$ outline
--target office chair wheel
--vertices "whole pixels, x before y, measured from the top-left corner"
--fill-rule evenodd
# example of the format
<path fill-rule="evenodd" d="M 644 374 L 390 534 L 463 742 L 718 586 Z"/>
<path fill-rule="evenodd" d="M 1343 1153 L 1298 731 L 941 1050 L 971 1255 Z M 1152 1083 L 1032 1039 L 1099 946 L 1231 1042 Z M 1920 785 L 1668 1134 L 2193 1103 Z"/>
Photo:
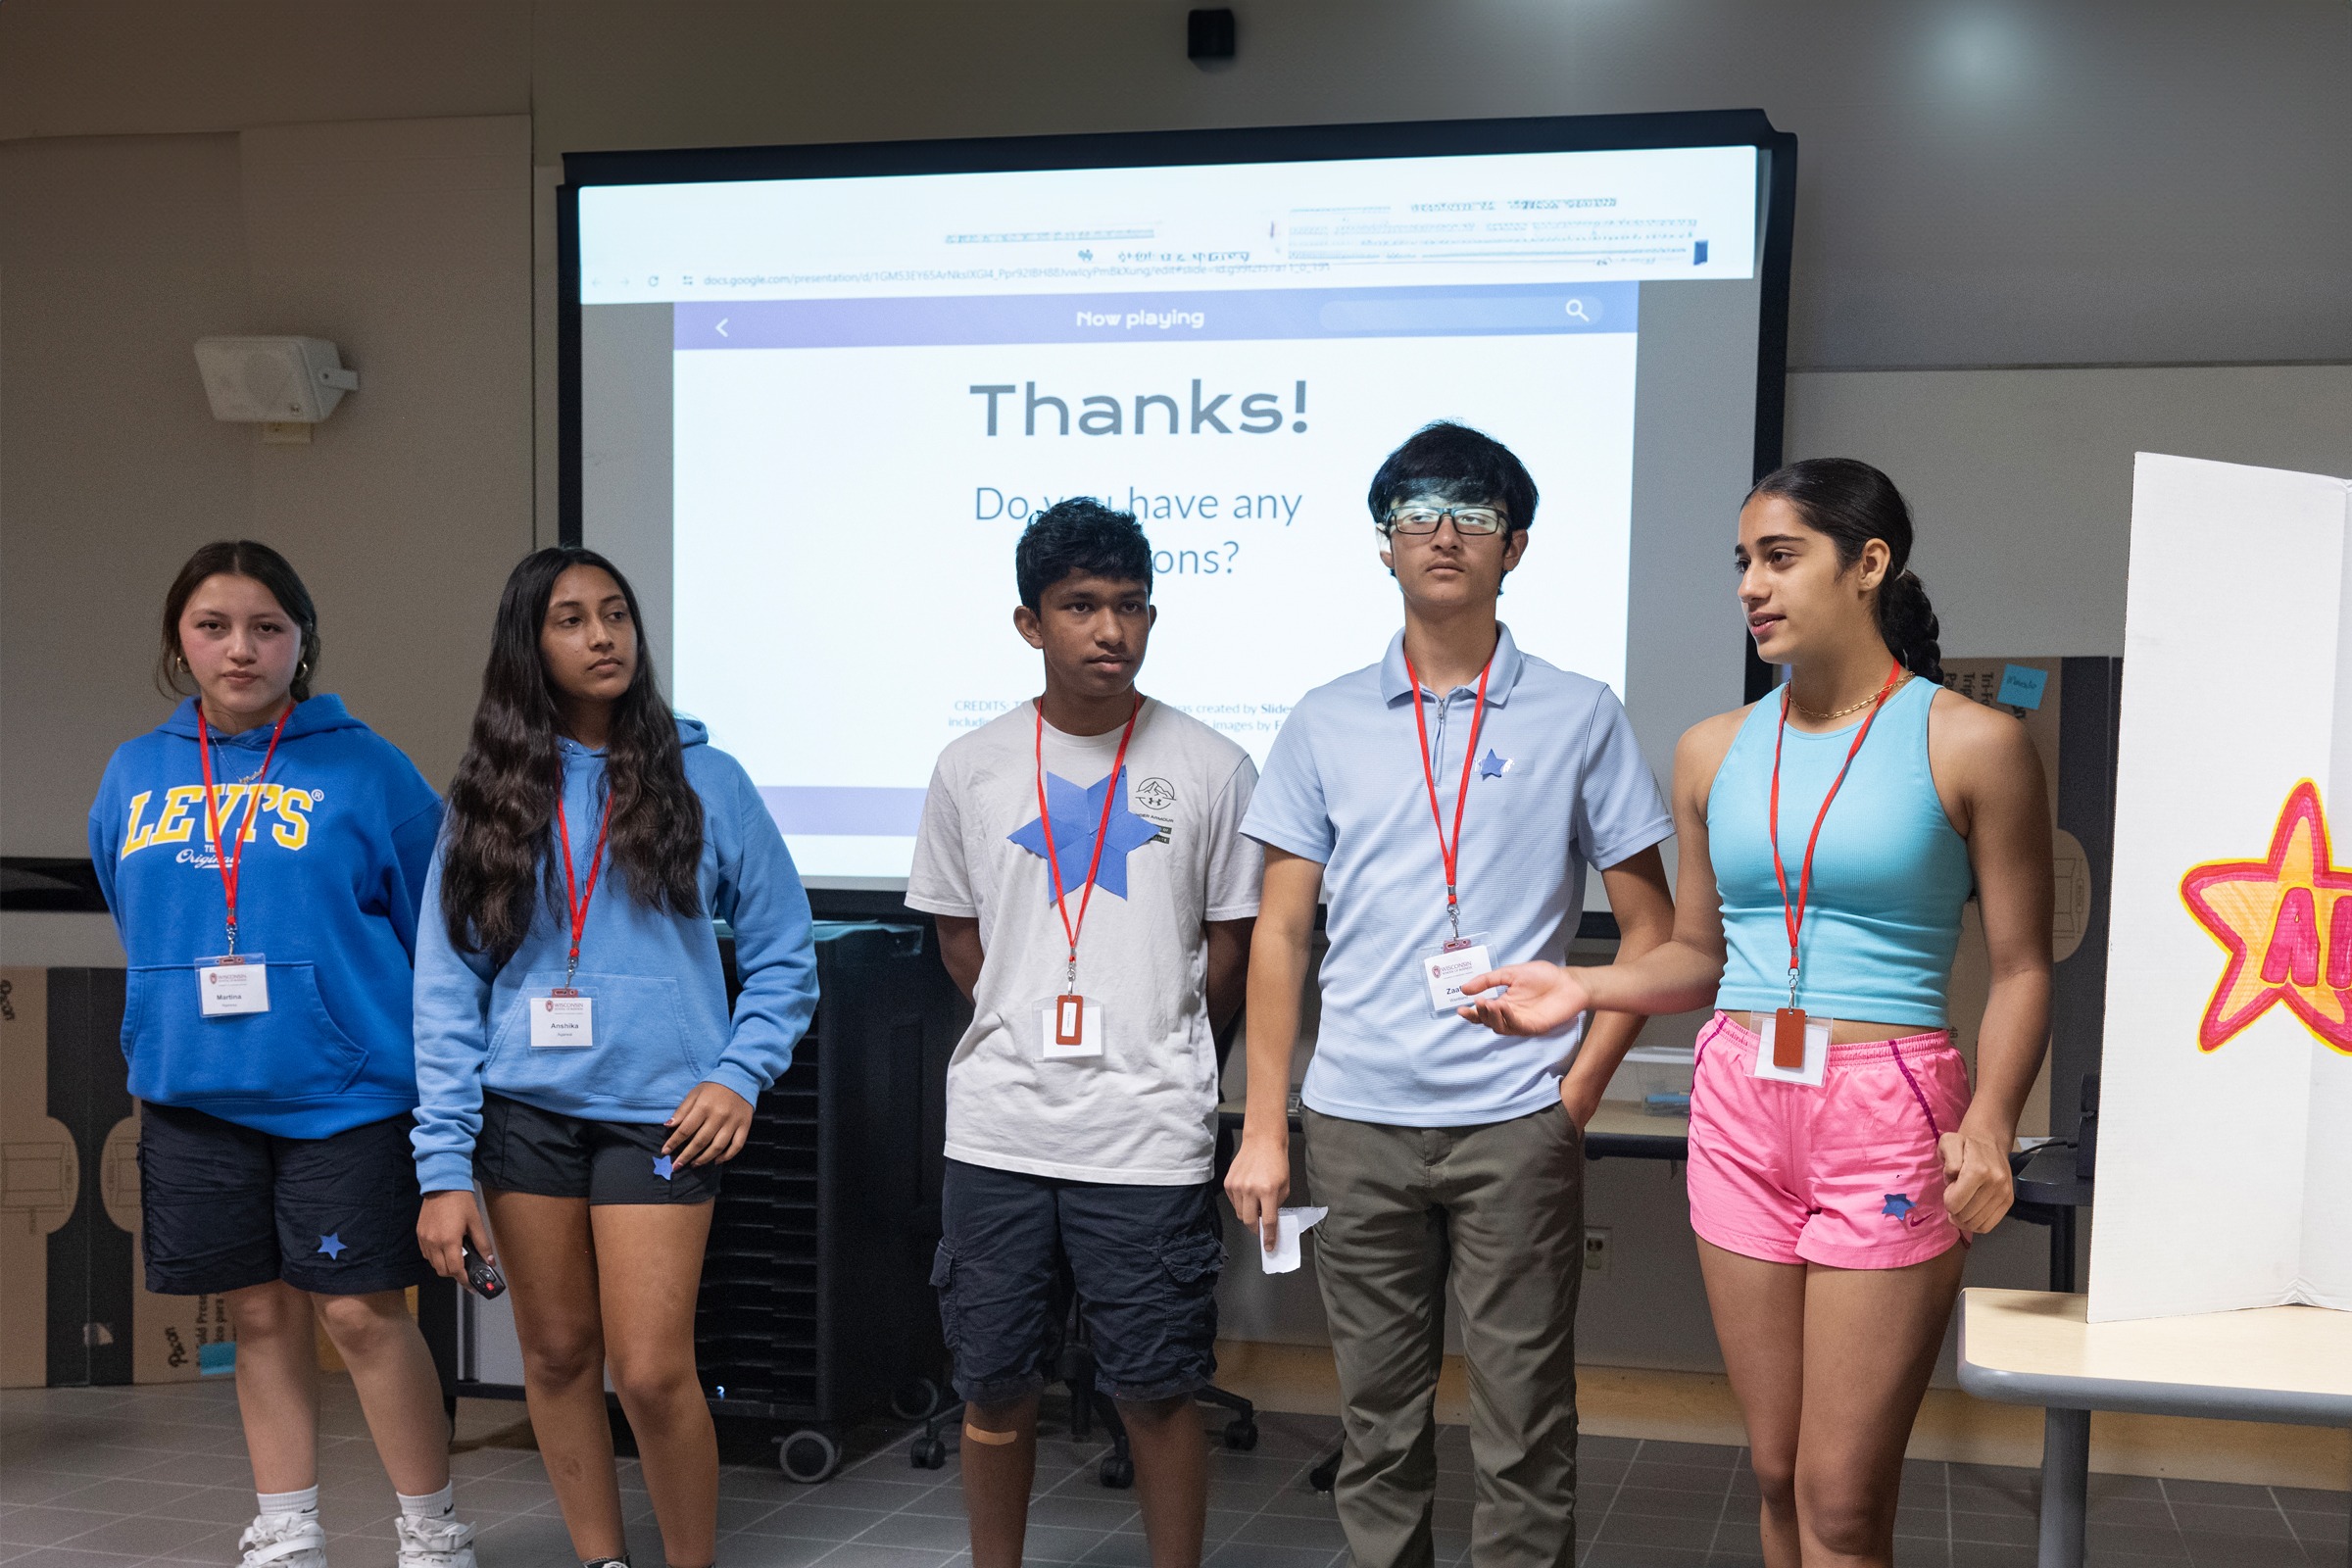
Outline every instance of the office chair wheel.
<path fill-rule="evenodd" d="M 1135 1478 L 1135 1468 L 1131 1458 L 1114 1453 L 1103 1458 L 1099 1468 L 1099 1478 L 1101 1485 L 1107 1489 L 1124 1490 L 1131 1488 Z"/>
<path fill-rule="evenodd" d="M 943 1441 L 935 1437 L 918 1436 L 912 1441 L 909 1450 L 910 1467 L 935 1471 L 944 1467 L 946 1448 Z"/>
<path fill-rule="evenodd" d="M 1258 1428 L 1253 1419 L 1247 1417 L 1237 1417 L 1228 1423 L 1223 1430 L 1223 1443 L 1228 1449 L 1240 1451 L 1250 1451 L 1256 1447 L 1259 1438 Z"/>
<path fill-rule="evenodd" d="M 889 1408 L 896 1418 L 908 1421 L 925 1420 L 940 1407 L 941 1391 L 937 1383 L 926 1377 L 917 1377 L 892 1390 Z"/>
<path fill-rule="evenodd" d="M 788 1479 L 803 1485 L 814 1485 L 831 1477 L 839 1468 L 841 1457 L 839 1446 L 831 1437 L 814 1429 L 799 1429 L 778 1442 L 778 1460 L 781 1470 Z"/>

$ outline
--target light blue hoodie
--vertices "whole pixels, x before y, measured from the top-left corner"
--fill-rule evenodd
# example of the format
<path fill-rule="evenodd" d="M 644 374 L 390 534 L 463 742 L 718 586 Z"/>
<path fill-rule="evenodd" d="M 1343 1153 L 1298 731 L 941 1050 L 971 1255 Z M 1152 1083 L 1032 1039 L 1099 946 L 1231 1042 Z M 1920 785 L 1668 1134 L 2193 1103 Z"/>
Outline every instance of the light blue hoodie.
<path fill-rule="evenodd" d="M 527 1001 L 564 983 L 570 920 L 560 900 L 546 901 L 523 945 L 503 967 L 452 946 L 441 910 L 441 854 L 426 882 L 417 944 L 415 993 L 417 1124 L 412 1138 L 423 1192 L 469 1189 L 484 1090 L 554 1112 L 601 1121 L 659 1125 L 700 1082 L 716 1083 L 753 1102 L 782 1074 L 815 1008 L 817 993 L 809 904 L 780 834 L 747 773 L 732 758 L 709 746 L 703 724 L 681 717 L 678 722 L 687 778 L 704 803 L 704 844 L 698 878 L 705 912 L 686 918 L 638 901 L 608 854 L 590 905 L 573 987 L 594 1002 L 592 1048 L 533 1048 Z M 565 741 L 563 793 L 577 884 L 585 887 L 606 795 L 604 754 Z M 730 1021 L 712 915 L 733 927 L 742 990 Z"/>

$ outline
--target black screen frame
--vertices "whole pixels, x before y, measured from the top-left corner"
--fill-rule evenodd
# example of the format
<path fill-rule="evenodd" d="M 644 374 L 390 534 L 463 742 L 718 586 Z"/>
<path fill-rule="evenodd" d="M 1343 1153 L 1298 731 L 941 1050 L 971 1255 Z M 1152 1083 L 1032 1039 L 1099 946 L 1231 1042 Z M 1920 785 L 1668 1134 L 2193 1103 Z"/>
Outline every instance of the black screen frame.
<path fill-rule="evenodd" d="M 739 181 L 1528 153 L 1752 145 L 1765 155 L 1752 480 L 1782 465 L 1797 137 L 1775 128 L 1761 109 L 1624 115 L 1540 117 L 687 149 L 565 153 L 557 200 L 559 540 L 576 546 L 584 537 L 579 195 L 588 186 Z M 826 889 L 811 896 L 839 918 L 912 917 L 898 893 Z M 1742 636 L 1743 691 L 1752 702 L 1772 690 L 1774 673 Z M 1584 936 L 1614 935 L 1614 921 L 1588 913 Z"/>

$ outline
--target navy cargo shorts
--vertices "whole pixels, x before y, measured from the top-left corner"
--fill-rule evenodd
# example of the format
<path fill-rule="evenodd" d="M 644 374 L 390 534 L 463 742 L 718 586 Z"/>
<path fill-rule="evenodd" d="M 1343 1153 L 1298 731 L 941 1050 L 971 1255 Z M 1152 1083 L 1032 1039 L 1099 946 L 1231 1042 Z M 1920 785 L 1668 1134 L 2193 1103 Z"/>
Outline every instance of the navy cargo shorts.
<path fill-rule="evenodd" d="M 943 1191 L 944 1233 L 932 1271 L 958 1396 L 973 1404 L 1001 1404 L 1040 1391 L 1061 1349 L 1070 1290 L 1074 1289 L 1097 1364 L 1097 1387 L 1117 1401 L 1144 1403 L 1190 1395 L 1212 1382 L 1217 1320 L 1214 1291 L 1225 1256 L 1213 1182 L 1177 1187 L 1072 1182 L 948 1160 Z"/>

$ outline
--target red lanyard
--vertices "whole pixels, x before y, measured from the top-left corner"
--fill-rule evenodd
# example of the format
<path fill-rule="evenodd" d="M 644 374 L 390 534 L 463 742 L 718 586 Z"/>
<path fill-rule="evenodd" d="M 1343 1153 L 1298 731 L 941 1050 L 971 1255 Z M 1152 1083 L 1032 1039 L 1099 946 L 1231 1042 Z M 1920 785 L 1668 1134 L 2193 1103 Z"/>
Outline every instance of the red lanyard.
<path fill-rule="evenodd" d="M 290 701 L 274 726 L 261 769 L 254 775 L 244 822 L 235 835 L 233 852 L 222 840 L 211 757 L 209 731 L 200 701 L 196 714 L 209 827 L 224 890 L 228 953 L 235 955 L 238 926 L 238 901 L 241 858 L 246 837 L 252 832 L 262 793 L 261 785 L 294 706 Z"/>
<path fill-rule="evenodd" d="M 1429 801 L 1438 834 L 1446 894 L 1446 910 L 1453 939 L 1459 941 L 1457 872 L 1464 808 L 1493 662 L 1493 656 L 1482 670 L 1477 689 L 1471 731 L 1463 755 L 1451 841 L 1448 842 L 1437 792 L 1436 774 L 1421 699 L 1421 684 L 1408 654 L 1404 659 L 1412 690 L 1411 694 Z"/>
<path fill-rule="evenodd" d="M 1789 903 L 1788 884 L 1781 855 L 1778 834 L 1782 750 L 1789 705 L 1789 688 L 1784 687 L 1776 739 L 1768 827 L 1776 875 L 1784 903 L 1784 912 L 1789 943 L 1788 972 L 1791 1009 L 1795 1006 L 1800 963 L 1799 942 L 1815 852 L 1827 813 L 1881 709 L 1903 675 L 1903 666 L 1898 659 L 1856 732 L 1843 762 L 1825 797 L 1808 839 L 1794 905 Z"/>
<path fill-rule="evenodd" d="M 575 892 L 574 873 L 565 813 L 562 800 L 562 784 L 560 779 L 556 812 L 563 854 L 567 903 L 571 923 L 567 967 L 564 985 L 569 988 L 576 969 L 585 923 L 600 871 L 612 810 L 612 798 L 608 791 L 596 846 L 583 894 Z"/>
<path fill-rule="evenodd" d="M 1042 755 L 1044 724 L 1041 699 L 1037 705 L 1036 753 L 1037 762 L 1036 786 L 1055 906 L 1069 943 L 1065 983 L 1074 990 L 1078 942 L 1100 865 L 1123 761 L 1144 701 L 1139 694 L 1121 736 L 1112 771 L 1104 786 L 1104 801 L 1076 921 L 1072 921 L 1066 909 L 1064 884 L 1059 868 L 1045 782 Z"/>

